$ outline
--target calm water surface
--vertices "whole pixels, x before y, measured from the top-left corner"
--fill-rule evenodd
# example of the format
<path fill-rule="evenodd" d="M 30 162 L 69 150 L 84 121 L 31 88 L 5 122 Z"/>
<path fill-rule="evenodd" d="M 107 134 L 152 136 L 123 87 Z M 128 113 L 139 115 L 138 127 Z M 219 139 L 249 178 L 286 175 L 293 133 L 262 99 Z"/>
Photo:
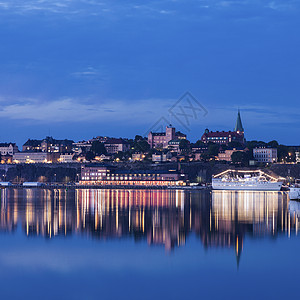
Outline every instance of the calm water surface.
<path fill-rule="evenodd" d="M 0 240 L 0 299 L 201 299 L 281 299 L 289 297 L 299 297 L 300 263 L 300 239 L 298 235 L 300 206 L 298 202 L 290 201 L 286 193 L 262 192 L 191 191 L 117 190 L 81 190 L 7 189 L 1 191 Z"/>

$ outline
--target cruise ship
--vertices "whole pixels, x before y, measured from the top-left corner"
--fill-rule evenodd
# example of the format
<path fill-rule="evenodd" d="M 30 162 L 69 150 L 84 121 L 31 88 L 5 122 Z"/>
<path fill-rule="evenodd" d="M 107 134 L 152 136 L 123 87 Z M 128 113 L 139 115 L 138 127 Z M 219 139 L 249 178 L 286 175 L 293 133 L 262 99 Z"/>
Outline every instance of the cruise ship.
<path fill-rule="evenodd" d="M 283 182 L 265 173 L 260 170 L 253 171 L 233 170 L 227 170 L 212 177 L 212 188 L 218 190 L 246 190 L 269 191 L 280 191 L 282 186 Z"/>

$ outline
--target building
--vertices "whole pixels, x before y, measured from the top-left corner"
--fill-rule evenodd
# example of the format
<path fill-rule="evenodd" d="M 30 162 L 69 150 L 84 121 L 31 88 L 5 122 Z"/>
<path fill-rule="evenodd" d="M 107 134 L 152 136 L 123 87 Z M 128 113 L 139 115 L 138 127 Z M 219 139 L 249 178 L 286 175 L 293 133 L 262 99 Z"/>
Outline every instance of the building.
<path fill-rule="evenodd" d="M 23 146 L 23 151 L 36 152 L 61 153 L 67 153 L 72 151 L 72 149 L 74 141 L 65 139 L 63 140 L 57 140 L 52 137 L 46 137 L 45 139 L 41 140 L 34 140 L 28 139 L 26 143 Z"/>
<path fill-rule="evenodd" d="M 15 153 L 19 151 L 18 148 L 18 146 L 14 143 L 0 143 L 0 152 L 1 156 L 11 155 L 11 156 Z"/>
<path fill-rule="evenodd" d="M 228 143 L 233 142 L 237 142 L 243 144 L 245 143 L 244 132 L 244 127 L 243 129 L 240 113 L 240 111 L 238 111 L 237 121 L 235 126 L 234 131 L 218 131 L 212 132 L 214 131 L 209 131 L 207 128 L 201 138 L 201 141 L 206 144 L 210 142 L 220 144 L 228 145 Z"/>
<path fill-rule="evenodd" d="M 174 140 L 170 140 L 168 143 L 168 149 L 171 151 L 176 152 L 180 152 L 180 145 L 181 139 L 172 139 Z"/>
<path fill-rule="evenodd" d="M 256 161 L 264 163 L 272 163 L 277 162 L 277 149 L 275 148 L 254 148 L 253 151 L 253 156 Z"/>
<path fill-rule="evenodd" d="M 20 153 L 15 153 L 13 156 L 13 162 L 16 163 L 47 163 L 56 162 L 58 158 L 53 156 L 51 153 L 43 152 L 18 152 Z"/>
<path fill-rule="evenodd" d="M 179 131 L 175 133 L 175 138 L 181 140 L 182 139 L 186 139 L 187 137 L 187 136 Z"/>
<path fill-rule="evenodd" d="M 102 154 L 98 156 L 95 156 L 94 160 L 99 161 L 111 160 L 113 158 L 111 157 L 113 156 L 109 155 Z"/>
<path fill-rule="evenodd" d="M 155 162 L 166 162 L 167 160 L 167 155 L 165 154 L 152 154 L 152 161 Z"/>
<path fill-rule="evenodd" d="M 132 156 L 132 160 L 137 161 L 143 161 L 145 157 L 145 155 L 141 153 L 133 153 Z"/>
<path fill-rule="evenodd" d="M 244 152 L 246 151 L 242 149 L 238 149 L 234 148 L 232 149 L 230 149 L 222 151 L 218 154 L 218 159 L 221 161 L 226 161 L 230 162 L 232 161 L 231 157 L 234 152 Z"/>
<path fill-rule="evenodd" d="M 80 141 L 78 142 L 74 142 L 72 145 L 72 151 L 76 153 L 77 154 L 86 153 L 90 151 L 92 146 L 92 142 L 88 141 Z"/>
<path fill-rule="evenodd" d="M 81 179 L 80 184 L 87 185 L 115 185 L 148 186 L 154 186 L 185 185 L 185 175 L 173 170 L 164 171 L 162 170 L 118 170 L 104 166 L 91 165 L 87 165 L 82 167 L 81 172 Z"/>
<path fill-rule="evenodd" d="M 75 160 L 73 160 L 75 153 L 62 153 L 64 154 L 60 154 L 59 161 L 59 162 L 63 163 L 67 163 L 78 162 Z"/>
<path fill-rule="evenodd" d="M 92 144 L 94 141 L 100 142 L 103 143 L 107 141 L 107 140 L 111 138 L 108 137 L 99 136 L 95 137 L 94 137 L 88 141 L 88 142 Z"/>
<path fill-rule="evenodd" d="M 158 147 L 163 148 L 167 148 L 168 146 L 168 142 L 175 139 L 176 137 L 175 132 L 175 128 L 171 125 L 167 126 L 166 127 L 166 131 L 164 132 L 154 132 L 150 131 L 148 135 L 148 142 L 150 146 L 150 148 L 156 148 Z"/>
<path fill-rule="evenodd" d="M 122 139 L 113 138 L 109 138 L 104 144 L 106 150 L 108 154 L 115 154 L 119 152 L 125 152 L 129 150 L 130 148 L 130 144 L 126 141 Z"/>
<path fill-rule="evenodd" d="M 300 152 L 295 152 L 296 158 L 296 163 L 300 163 Z"/>

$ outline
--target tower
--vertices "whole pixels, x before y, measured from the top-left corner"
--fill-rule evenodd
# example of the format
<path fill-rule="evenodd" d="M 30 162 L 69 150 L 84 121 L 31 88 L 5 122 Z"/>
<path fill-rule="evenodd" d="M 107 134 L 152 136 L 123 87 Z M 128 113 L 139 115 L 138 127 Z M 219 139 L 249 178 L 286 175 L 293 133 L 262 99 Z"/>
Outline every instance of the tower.
<path fill-rule="evenodd" d="M 167 143 L 171 140 L 175 139 L 175 128 L 171 125 L 170 125 L 166 127 L 166 141 Z"/>
<path fill-rule="evenodd" d="M 236 132 L 240 133 L 244 133 L 244 128 L 243 128 L 240 114 L 240 110 L 238 110 L 238 114 L 236 124 L 234 130 Z"/>

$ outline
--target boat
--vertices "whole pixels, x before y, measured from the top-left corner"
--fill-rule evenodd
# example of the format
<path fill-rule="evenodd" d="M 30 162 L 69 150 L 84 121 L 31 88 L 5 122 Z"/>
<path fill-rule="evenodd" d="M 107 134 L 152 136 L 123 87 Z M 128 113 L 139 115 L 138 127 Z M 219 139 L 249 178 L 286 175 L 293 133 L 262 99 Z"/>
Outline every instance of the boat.
<path fill-rule="evenodd" d="M 292 200 L 300 200 L 300 179 L 298 179 L 294 182 L 296 183 L 290 187 L 289 194 L 289 198 Z"/>
<path fill-rule="evenodd" d="M 241 170 L 227 170 L 219 174 L 213 176 L 212 181 L 212 188 L 216 190 L 238 190 L 271 191 L 280 191 L 283 183 L 284 182 L 260 170 L 249 171 Z"/>

